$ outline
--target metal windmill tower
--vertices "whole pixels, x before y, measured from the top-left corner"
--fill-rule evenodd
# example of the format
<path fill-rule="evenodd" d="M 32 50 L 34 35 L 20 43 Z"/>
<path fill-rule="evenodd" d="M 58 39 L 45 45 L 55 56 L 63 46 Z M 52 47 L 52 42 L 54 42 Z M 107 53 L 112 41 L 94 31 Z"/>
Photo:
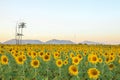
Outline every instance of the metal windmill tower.
<path fill-rule="evenodd" d="M 18 44 L 22 44 L 22 40 L 23 32 L 23 28 L 27 27 L 26 26 L 26 23 L 22 22 L 16 25 L 16 30 L 15 28 L 16 32 L 15 31 L 16 44 L 20 45 Z"/>

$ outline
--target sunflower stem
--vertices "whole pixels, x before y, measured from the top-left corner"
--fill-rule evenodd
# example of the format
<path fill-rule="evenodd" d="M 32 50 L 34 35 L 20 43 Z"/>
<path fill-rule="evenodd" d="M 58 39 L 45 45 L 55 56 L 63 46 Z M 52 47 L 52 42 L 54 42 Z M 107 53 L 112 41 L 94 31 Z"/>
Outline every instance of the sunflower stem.
<path fill-rule="evenodd" d="M 37 74 L 36 69 L 35 67 L 35 78 Z"/>
<path fill-rule="evenodd" d="M 23 67 L 23 80 L 25 80 L 25 73 L 24 64 Z"/>
<path fill-rule="evenodd" d="M 59 68 L 59 78 L 61 78 L 61 68 Z"/>
<path fill-rule="evenodd" d="M 0 62 L 0 72 L 1 74 L 3 69 L 2 68 L 2 64 Z M 2 80 L 3 78 L 3 74 L 2 73 L 0 77 L 1 77 Z"/>
<path fill-rule="evenodd" d="M 10 63 L 8 63 L 8 67 L 10 72 L 11 72 L 11 68 Z M 12 78 L 11 74 L 10 76 L 10 80 Z"/>
<path fill-rule="evenodd" d="M 48 62 L 46 62 L 47 68 L 47 80 L 48 80 Z"/>

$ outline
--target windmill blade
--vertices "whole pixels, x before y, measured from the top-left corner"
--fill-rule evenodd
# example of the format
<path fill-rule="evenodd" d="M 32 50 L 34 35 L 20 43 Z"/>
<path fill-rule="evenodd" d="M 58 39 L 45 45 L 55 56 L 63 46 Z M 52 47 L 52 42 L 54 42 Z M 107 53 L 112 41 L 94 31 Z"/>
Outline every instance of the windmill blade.
<path fill-rule="evenodd" d="M 19 28 L 25 28 L 26 27 L 26 23 L 22 22 L 19 24 Z"/>
<path fill-rule="evenodd" d="M 15 35 L 20 36 L 25 36 L 22 34 L 18 33 Z"/>

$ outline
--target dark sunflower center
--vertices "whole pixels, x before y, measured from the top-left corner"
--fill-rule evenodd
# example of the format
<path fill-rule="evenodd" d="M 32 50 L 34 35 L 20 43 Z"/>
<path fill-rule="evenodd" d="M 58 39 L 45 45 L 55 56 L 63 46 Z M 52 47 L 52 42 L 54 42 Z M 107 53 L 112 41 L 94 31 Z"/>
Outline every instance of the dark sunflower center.
<path fill-rule="evenodd" d="M 79 57 L 80 58 L 81 58 L 80 54 Z"/>
<path fill-rule="evenodd" d="M 21 57 L 18 59 L 20 63 L 21 61 L 22 63 L 23 59 Z"/>
<path fill-rule="evenodd" d="M 74 62 L 77 63 L 78 61 L 78 59 L 75 59 Z"/>
<path fill-rule="evenodd" d="M 76 72 L 78 70 L 74 67 L 72 68 L 73 72 Z"/>
<path fill-rule="evenodd" d="M 61 63 L 61 61 L 58 61 L 59 66 Z"/>
<path fill-rule="evenodd" d="M 110 63 L 109 68 L 113 68 L 113 64 L 111 64 Z"/>
<path fill-rule="evenodd" d="M 28 54 L 31 55 L 31 53 Z"/>
<path fill-rule="evenodd" d="M 107 55 L 107 53 L 104 54 Z"/>
<path fill-rule="evenodd" d="M 25 59 L 25 56 L 23 56 L 23 59 Z"/>
<path fill-rule="evenodd" d="M 47 55 L 50 55 L 50 53 L 47 53 Z"/>
<path fill-rule="evenodd" d="M 7 62 L 7 59 L 5 58 L 2 59 L 4 60 L 2 61 Z"/>
<path fill-rule="evenodd" d="M 33 53 L 34 56 L 36 56 L 36 53 Z"/>
<path fill-rule="evenodd" d="M 113 60 L 113 57 L 110 57 L 110 60 Z"/>
<path fill-rule="evenodd" d="M 48 59 L 49 58 L 46 54 L 45 57 L 45 59 Z"/>
<path fill-rule="evenodd" d="M 55 54 L 55 56 L 58 56 L 58 54 Z"/>
<path fill-rule="evenodd" d="M 43 52 L 41 52 L 40 54 L 42 57 L 43 53 Z"/>
<path fill-rule="evenodd" d="M 34 64 L 35 66 L 38 65 L 38 61 L 34 61 Z"/>
<path fill-rule="evenodd" d="M 110 54 L 113 55 L 113 53 Z"/>
<path fill-rule="evenodd" d="M 95 57 L 93 57 L 92 60 L 95 61 L 98 59 Z"/>
<path fill-rule="evenodd" d="M 92 75 L 97 75 L 97 71 L 95 70 L 93 70 L 92 73 Z"/>
<path fill-rule="evenodd" d="M 109 58 L 107 58 L 106 60 L 108 63 L 109 59 Z"/>

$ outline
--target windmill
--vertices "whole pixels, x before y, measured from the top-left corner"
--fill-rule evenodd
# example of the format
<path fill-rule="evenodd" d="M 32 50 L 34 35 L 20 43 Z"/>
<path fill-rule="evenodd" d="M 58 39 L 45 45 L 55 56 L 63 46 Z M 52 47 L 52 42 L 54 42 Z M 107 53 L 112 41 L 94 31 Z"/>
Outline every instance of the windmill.
<path fill-rule="evenodd" d="M 22 44 L 22 40 L 23 32 L 23 28 L 27 27 L 26 26 L 26 23 L 22 22 L 16 25 L 16 31 L 15 36 L 16 40 L 16 44 Z"/>
<path fill-rule="evenodd" d="M 23 32 L 23 28 L 27 27 L 26 26 L 25 24 L 27 23 L 21 22 L 19 25 L 20 35 L 19 33 L 20 39 L 20 44 L 22 44 L 22 40 Z"/>

